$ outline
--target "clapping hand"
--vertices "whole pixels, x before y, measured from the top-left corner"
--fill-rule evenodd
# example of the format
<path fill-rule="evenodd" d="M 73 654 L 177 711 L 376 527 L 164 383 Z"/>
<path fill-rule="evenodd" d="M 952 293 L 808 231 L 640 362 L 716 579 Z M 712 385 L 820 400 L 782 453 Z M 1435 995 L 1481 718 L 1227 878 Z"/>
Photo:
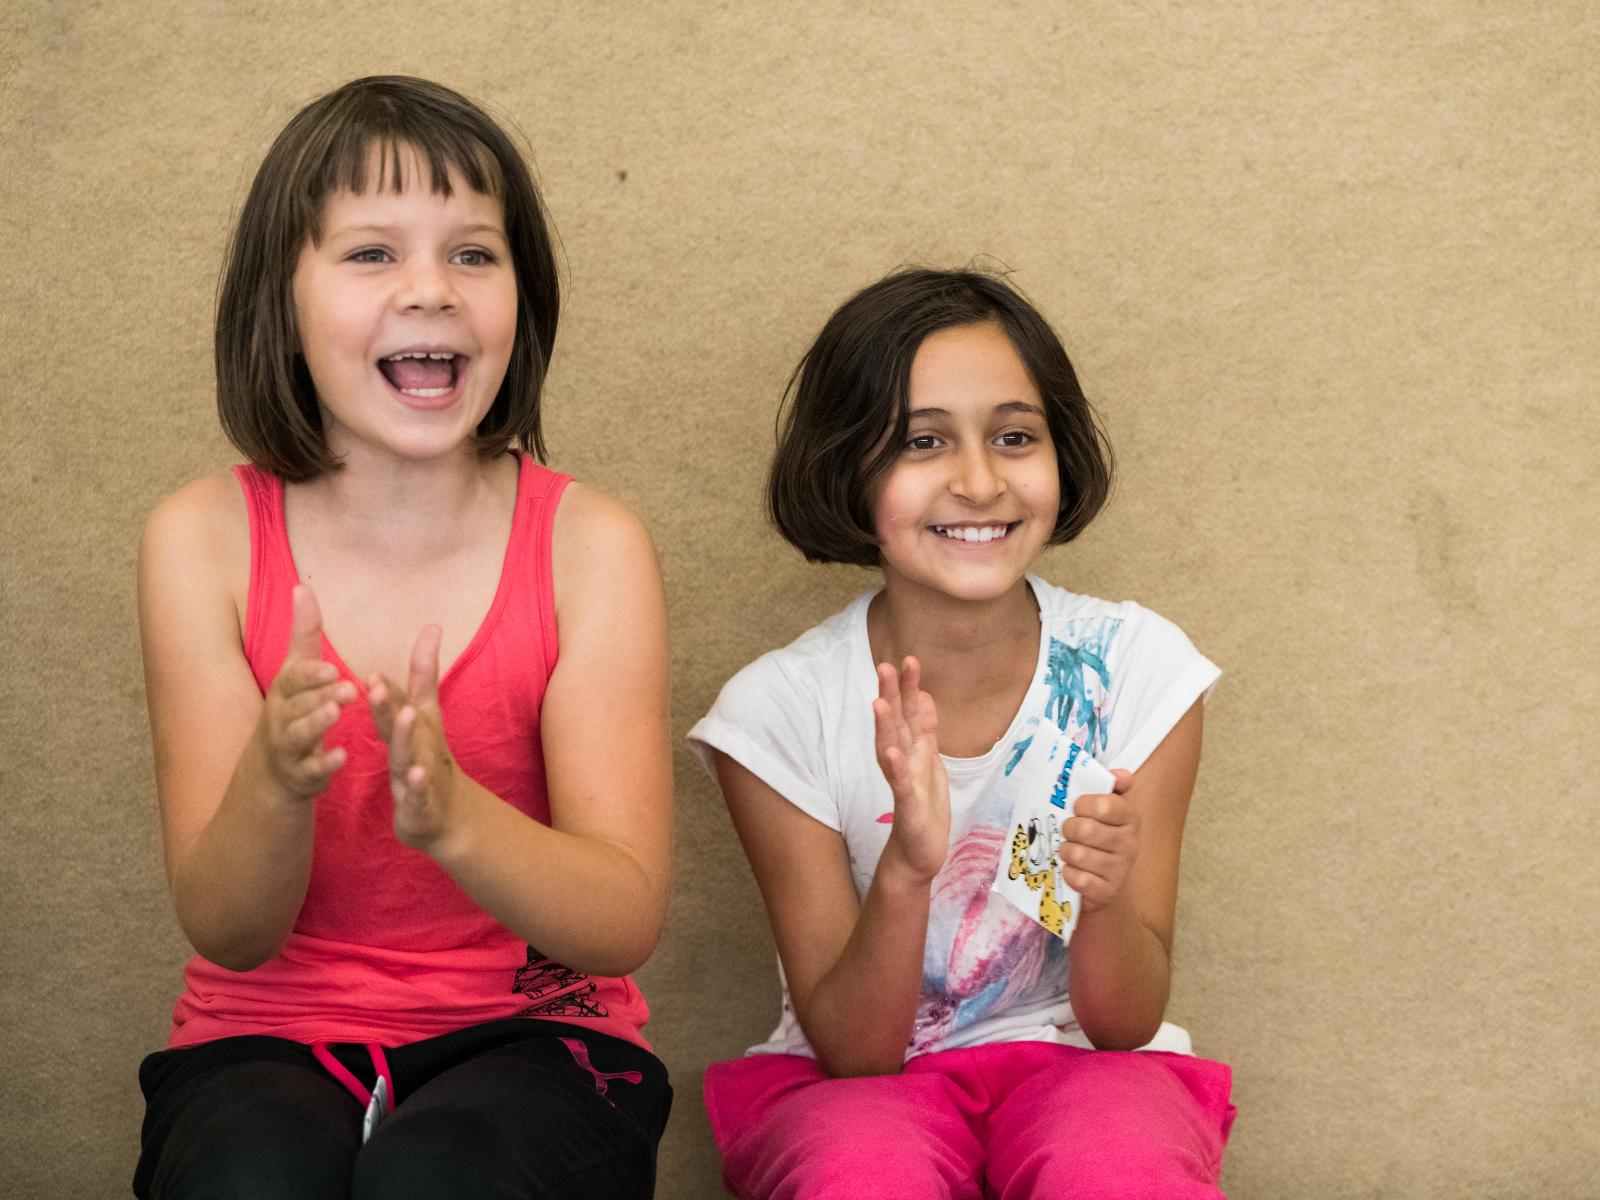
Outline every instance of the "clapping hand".
<path fill-rule="evenodd" d="M 920 690 L 920 665 L 915 657 L 907 657 L 899 670 L 889 663 L 878 664 L 879 695 L 872 705 L 875 722 L 875 742 L 878 764 L 893 793 L 894 819 L 884 855 L 900 862 L 919 880 L 932 880 L 946 859 L 950 830 L 950 808 L 946 773 L 937 745 L 937 708 L 931 696 Z"/>
<path fill-rule="evenodd" d="M 389 775 L 394 804 L 394 828 L 397 839 L 410 847 L 432 853 L 447 833 L 455 810 L 452 803 L 456 770 L 444 733 L 438 696 L 441 629 L 437 626 L 424 627 L 413 648 L 406 689 L 377 673 L 369 681 L 368 700 L 376 727 L 389 748 Z"/>
<path fill-rule="evenodd" d="M 325 748 L 323 738 L 338 720 L 342 708 L 357 698 L 353 683 L 339 680 L 336 667 L 322 658 L 321 613 L 314 595 L 308 587 L 300 585 L 293 590 L 290 646 L 284 661 L 267 692 L 257 736 L 262 742 L 271 774 L 291 795 L 308 800 L 326 791 L 332 776 L 347 760 L 343 747 Z"/>

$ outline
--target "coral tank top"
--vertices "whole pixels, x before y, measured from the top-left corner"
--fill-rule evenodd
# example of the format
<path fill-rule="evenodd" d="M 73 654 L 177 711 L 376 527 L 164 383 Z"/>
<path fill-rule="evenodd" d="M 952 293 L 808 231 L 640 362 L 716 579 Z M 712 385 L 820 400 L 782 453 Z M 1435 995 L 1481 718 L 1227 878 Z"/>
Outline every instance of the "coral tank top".
<path fill-rule="evenodd" d="M 590 976 L 547 958 L 491 918 L 431 859 L 394 838 L 385 746 L 362 699 L 347 707 L 324 741 L 347 750 L 347 762 L 316 802 L 314 861 L 306 896 L 292 933 L 277 956 L 247 973 L 229 971 L 197 956 L 187 964 L 169 1043 L 174 1048 L 236 1035 L 263 1034 L 305 1042 L 364 1042 L 395 1046 L 491 1020 L 526 1016 L 570 1022 L 649 1048 L 640 1031 L 649 1011 L 632 979 Z M 568 479 L 522 455 L 512 527 L 497 592 L 477 634 L 439 682 L 446 737 L 459 767 L 495 795 L 543 824 L 550 820 L 540 732 L 541 702 L 558 653 L 551 560 L 553 517 Z M 292 592 L 299 578 L 286 534 L 282 480 L 249 465 L 234 468 L 248 501 L 252 559 L 243 650 L 264 694 L 288 652 Z M 366 693 L 325 637 L 322 656 Z"/>

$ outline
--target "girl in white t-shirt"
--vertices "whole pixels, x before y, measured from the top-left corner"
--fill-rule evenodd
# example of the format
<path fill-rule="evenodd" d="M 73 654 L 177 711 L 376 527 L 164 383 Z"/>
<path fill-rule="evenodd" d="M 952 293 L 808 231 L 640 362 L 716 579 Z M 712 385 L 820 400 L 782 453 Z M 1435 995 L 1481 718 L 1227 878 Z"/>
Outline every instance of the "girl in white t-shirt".
<path fill-rule="evenodd" d="M 1172 623 L 1130 602 L 1111 603 L 1063 591 L 1028 573 L 1044 547 L 1072 540 L 1098 512 L 1110 488 L 1111 454 L 1060 341 L 1037 311 L 1001 279 L 979 273 L 905 270 L 864 289 L 834 313 L 798 367 L 770 480 L 770 509 L 779 529 L 809 560 L 879 566 L 885 586 L 735 675 L 689 737 L 718 779 L 769 912 L 786 984 L 783 1018 L 771 1041 L 707 1072 L 706 1101 L 729 1187 L 742 1197 L 1214 1197 L 1231 1116 L 1228 1067 L 1191 1056 L 1185 1032 L 1164 1023 L 1182 828 L 1200 757 L 1202 702 L 1219 673 Z M 1061 828 L 1060 871 L 1082 900 L 1070 948 L 991 891 L 1026 756 L 1050 753 L 1066 738 L 1113 771 L 1113 792 L 1081 797 Z"/>

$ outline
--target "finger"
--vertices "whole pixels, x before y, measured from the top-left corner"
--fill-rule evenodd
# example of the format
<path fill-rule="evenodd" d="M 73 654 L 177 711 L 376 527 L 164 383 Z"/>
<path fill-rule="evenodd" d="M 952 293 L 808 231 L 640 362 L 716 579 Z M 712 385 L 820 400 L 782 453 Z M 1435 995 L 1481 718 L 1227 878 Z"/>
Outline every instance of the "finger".
<path fill-rule="evenodd" d="M 412 701 L 419 704 L 437 702 L 439 674 L 439 656 L 443 630 L 437 625 L 428 625 L 420 633 L 412 650 L 408 695 Z"/>
<path fill-rule="evenodd" d="M 292 595 L 291 633 L 288 658 L 292 660 L 316 660 L 322 658 L 322 621 L 319 604 L 310 588 L 302 584 L 294 587 Z"/>
<path fill-rule="evenodd" d="M 1112 769 L 1111 773 L 1114 778 L 1114 793 L 1118 795 L 1125 794 L 1132 785 L 1134 778 L 1133 773 L 1123 769 Z"/>
<path fill-rule="evenodd" d="M 286 698 L 281 709 L 284 721 L 289 722 L 311 714 L 326 704 L 332 703 L 341 709 L 353 701 L 356 695 L 354 686 L 347 681 L 340 681 L 294 693 Z"/>
<path fill-rule="evenodd" d="M 1087 794 L 1077 798 L 1073 806 L 1075 817 L 1086 818 L 1110 825 L 1125 825 L 1133 822 L 1135 814 L 1132 806 L 1118 795 L 1110 794 Z"/>
<path fill-rule="evenodd" d="M 920 692 L 917 714 L 917 721 L 921 736 L 928 740 L 936 751 L 937 747 L 938 717 L 936 704 L 932 696 L 925 692 Z"/>
<path fill-rule="evenodd" d="M 1112 886 L 1107 880 L 1093 873 L 1070 867 L 1062 867 L 1061 877 L 1071 888 L 1079 893 L 1086 906 L 1098 906 L 1108 901 L 1112 893 Z"/>
<path fill-rule="evenodd" d="M 340 712 L 339 706 L 331 701 L 327 701 L 305 715 L 290 721 L 284 727 L 284 741 L 294 750 L 301 753 L 311 750 L 329 729 L 337 722 Z"/>
<path fill-rule="evenodd" d="M 333 747 L 316 753 L 305 760 L 305 776 L 310 787 L 319 792 L 325 790 L 334 774 L 346 763 L 347 753 L 343 747 Z"/>
<path fill-rule="evenodd" d="M 880 692 L 879 698 L 886 707 L 888 715 L 888 727 L 892 736 L 892 743 L 899 746 L 903 751 L 909 751 L 911 739 L 902 702 L 902 690 L 899 672 L 892 664 L 881 663 L 876 666 Z"/>
<path fill-rule="evenodd" d="M 389 759 L 391 775 L 397 784 L 402 782 L 406 773 L 414 762 L 414 740 L 417 710 L 407 703 L 395 716 L 392 733 L 389 743 L 390 751 Z"/>
<path fill-rule="evenodd" d="M 874 718 L 874 740 L 879 765 L 887 774 L 887 762 L 886 755 L 889 748 L 898 746 L 898 739 L 893 723 L 888 702 L 880 697 L 872 702 L 872 710 Z"/>
<path fill-rule="evenodd" d="M 385 676 L 374 672 L 368 686 L 368 707 L 381 738 L 387 742 L 391 740 L 395 715 L 407 701 L 405 694 Z"/>
<path fill-rule="evenodd" d="M 1063 868 L 1090 874 L 1109 881 L 1116 878 L 1125 864 L 1120 856 L 1103 850 L 1080 844 L 1063 846 L 1060 852 Z"/>
<path fill-rule="evenodd" d="M 286 659 L 274 681 L 273 686 L 281 697 L 288 698 L 310 689 L 323 687 L 337 679 L 338 673 L 333 664 L 320 660 L 298 660 L 291 657 Z"/>
<path fill-rule="evenodd" d="M 1129 830 L 1127 826 L 1112 825 L 1088 818 L 1074 817 L 1063 823 L 1061 833 L 1067 843 L 1095 848 L 1105 851 L 1115 851 L 1129 843 Z"/>
<path fill-rule="evenodd" d="M 921 735 L 919 716 L 920 712 L 920 692 L 921 673 L 920 662 L 913 656 L 907 656 L 903 661 L 900 682 L 900 698 L 909 733 L 913 740 Z"/>

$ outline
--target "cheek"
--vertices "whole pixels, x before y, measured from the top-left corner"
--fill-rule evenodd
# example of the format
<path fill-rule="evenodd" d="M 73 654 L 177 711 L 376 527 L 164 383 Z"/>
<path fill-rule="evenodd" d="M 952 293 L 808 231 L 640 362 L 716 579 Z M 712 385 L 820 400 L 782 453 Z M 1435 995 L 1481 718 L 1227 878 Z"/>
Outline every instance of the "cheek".
<path fill-rule="evenodd" d="M 518 300 L 514 279 L 499 293 L 491 310 L 495 315 L 492 331 L 493 340 L 498 344 L 508 358 L 514 345 L 518 324 Z"/>
<path fill-rule="evenodd" d="M 1053 512 L 1059 509 L 1061 492 L 1059 475 L 1053 455 L 1048 464 L 1041 464 L 1041 469 L 1023 484 L 1030 507 L 1040 510 L 1048 510 Z"/>
<path fill-rule="evenodd" d="M 916 508 L 904 482 L 897 488 L 895 479 L 890 478 L 871 504 L 874 530 L 881 540 L 917 523 Z"/>

